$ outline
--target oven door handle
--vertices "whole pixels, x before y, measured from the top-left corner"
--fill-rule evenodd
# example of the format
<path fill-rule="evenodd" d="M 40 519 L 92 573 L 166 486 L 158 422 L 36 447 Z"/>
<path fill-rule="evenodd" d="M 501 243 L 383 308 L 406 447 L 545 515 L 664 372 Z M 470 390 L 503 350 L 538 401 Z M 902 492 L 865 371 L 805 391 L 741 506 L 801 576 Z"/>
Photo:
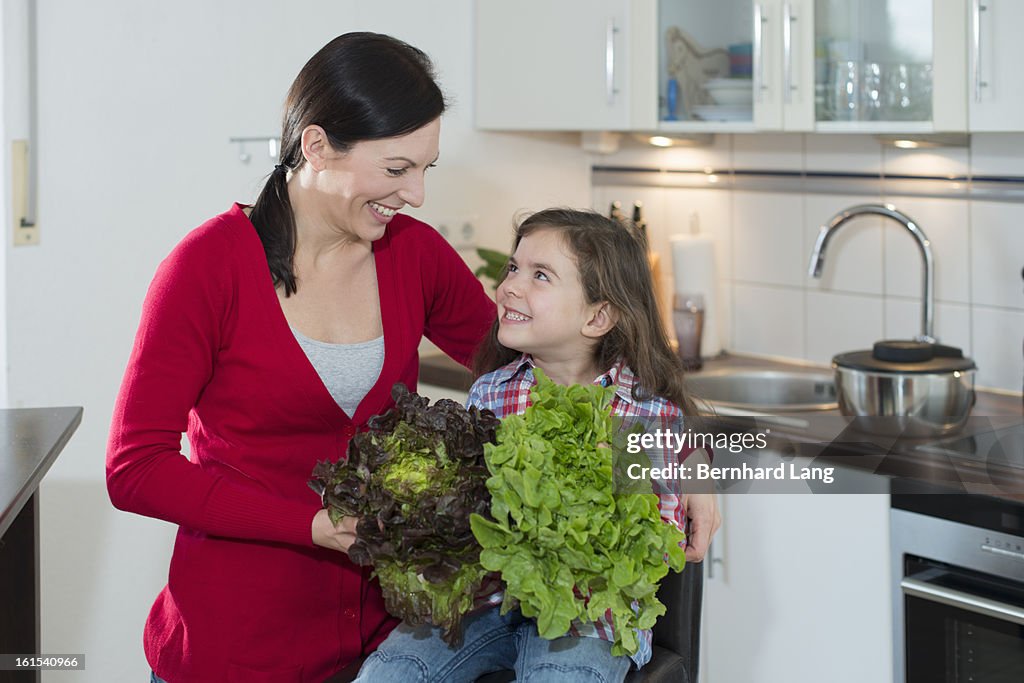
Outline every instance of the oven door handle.
<path fill-rule="evenodd" d="M 1020 608 L 997 601 L 942 587 L 912 578 L 905 578 L 900 582 L 903 594 L 962 609 L 974 613 L 1017 624 L 1024 625 L 1024 609 Z"/>

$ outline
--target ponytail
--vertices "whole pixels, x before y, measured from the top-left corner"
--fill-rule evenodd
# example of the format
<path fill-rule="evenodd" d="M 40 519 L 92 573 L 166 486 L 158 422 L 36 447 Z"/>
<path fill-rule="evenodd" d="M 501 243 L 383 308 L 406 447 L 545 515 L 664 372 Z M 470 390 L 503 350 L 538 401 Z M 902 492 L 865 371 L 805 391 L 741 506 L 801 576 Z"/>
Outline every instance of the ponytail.
<path fill-rule="evenodd" d="M 296 241 L 296 226 L 287 187 L 288 168 L 283 164 L 278 164 L 266 182 L 255 203 L 250 214 L 250 218 L 263 245 L 275 288 L 283 284 L 286 298 L 297 291 L 293 259 Z"/>

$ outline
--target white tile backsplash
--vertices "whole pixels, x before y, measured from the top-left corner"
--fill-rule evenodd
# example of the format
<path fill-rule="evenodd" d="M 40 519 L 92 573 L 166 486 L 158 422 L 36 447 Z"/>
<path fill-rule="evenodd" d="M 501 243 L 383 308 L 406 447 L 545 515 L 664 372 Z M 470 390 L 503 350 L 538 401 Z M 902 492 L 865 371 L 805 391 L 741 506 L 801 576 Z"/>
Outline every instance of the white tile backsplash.
<path fill-rule="evenodd" d="M 1023 176 L 1024 172 L 1021 161 L 1024 157 L 1024 135 L 1018 134 L 992 133 L 972 134 L 971 145 L 971 167 L 972 175 L 981 176 Z"/>
<path fill-rule="evenodd" d="M 852 205 L 877 202 L 881 199 L 840 195 L 805 195 L 805 227 L 803 232 L 804 282 L 809 289 L 816 290 L 879 295 L 883 295 L 883 218 L 876 216 L 864 216 L 853 219 L 832 236 L 828 244 L 821 277 L 816 279 L 808 274 L 810 258 L 821 228 L 835 213 Z"/>
<path fill-rule="evenodd" d="M 976 382 L 978 386 L 1021 391 L 1024 374 L 1024 356 L 1022 356 L 1022 340 L 1024 340 L 1024 311 L 1010 311 L 1002 309 L 975 306 L 973 312 L 974 360 L 978 367 Z"/>
<path fill-rule="evenodd" d="M 720 279 L 718 283 L 717 296 L 718 305 L 720 312 L 715 319 L 722 350 L 730 350 L 736 348 L 735 344 L 734 329 L 735 286 L 732 280 Z"/>
<path fill-rule="evenodd" d="M 934 333 L 941 343 L 961 348 L 965 355 L 972 355 L 971 322 L 971 309 L 968 305 L 947 303 L 936 303 L 934 315 Z M 885 301 L 885 320 L 884 339 L 913 339 L 922 333 L 921 301 L 917 299 L 906 299 L 887 297 Z"/>
<path fill-rule="evenodd" d="M 877 174 L 882 171 L 882 156 L 881 145 L 874 137 L 865 135 L 846 135 L 808 134 L 804 136 L 805 162 L 805 171 L 812 172 L 862 173 Z"/>
<path fill-rule="evenodd" d="M 745 170 L 775 170 L 802 171 L 804 162 L 803 145 L 804 135 L 779 134 L 733 135 L 733 168 Z"/>
<path fill-rule="evenodd" d="M 822 280 L 807 276 L 809 258 L 820 225 L 841 208 L 860 203 L 889 202 L 912 217 L 929 236 L 935 259 L 935 332 L 941 342 L 962 348 L 979 366 L 978 386 L 1020 391 L 1024 369 L 1021 346 L 1024 339 L 1024 203 L 892 195 L 878 197 L 766 191 L 666 188 L 660 199 L 665 225 L 657 227 L 653 205 L 647 219 L 652 225 L 652 243 L 666 245 L 671 234 L 688 231 L 692 215 L 697 217 L 702 231 L 715 237 L 718 278 L 721 338 L 727 350 L 827 363 L 837 352 L 865 348 L 882 338 L 912 338 L 921 332 L 921 261 L 916 242 L 894 223 L 877 217 L 847 226 L 830 243 Z M 972 147 L 904 151 L 882 146 L 870 135 L 759 135 L 716 136 L 714 148 L 704 151 L 715 168 L 937 176 L 990 175 L 1024 176 L 1024 134 L 972 135 Z M 657 168 L 699 169 L 700 153 L 690 152 L 674 167 L 662 154 L 649 155 L 641 165 Z M 603 196 L 597 208 L 605 209 L 608 188 L 595 188 L 595 197 Z M 623 201 L 640 196 L 633 188 L 619 188 Z M 726 148 L 730 167 L 721 164 Z"/>
<path fill-rule="evenodd" d="M 882 146 L 882 170 L 885 175 L 902 175 L 950 177 L 962 177 L 968 175 L 970 155 L 968 147 L 950 147 L 906 149 Z"/>
<path fill-rule="evenodd" d="M 733 196 L 733 274 L 737 281 L 799 286 L 803 284 L 803 273 L 806 267 L 802 236 L 803 228 L 803 197 L 793 194 L 734 191 Z"/>
<path fill-rule="evenodd" d="M 1021 277 L 1021 271 L 1024 266 L 1024 204 L 1018 204 L 974 201 L 970 206 L 971 236 L 971 268 L 973 295 L 972 303 L 990 306 L 1001 306 L 1024 310 L 1024 282 Z"/>
<path fill-rule="evenodd" d="M 806 340 L 803 358 L 818 363 L 829 363 L 834 355 L 843 352 L 868 349 L 883 336 L 884 315 L 882 298 L 829 292 L 807 291 L 806 296 Z"/>
<path fill-rule="evenodd" d="M 885 200 L 914 220 L 926 235 L 931 245 L 934 264 L 934 295 L 937 300 L 960 303 L 970 303 L 969 213 L 967 202 L 960 200 L 893 196 Z M 884 220 L 885 290 L 886 295 L 921 299 L 923 286 L 923 262 L 917 242 L 908 232 L 894 221 Z"/>
<path fill-rule="evenodd" d="M 720 277 L 732 278 L 732 271 L 730 255 L 732 250 L 732 197 L 729 191 L 696 189 L 669 191 L 665 199 L 666 213 L 665 234 L 663 242 L 659 243 L 658 250 L 668 257 L 671 253 L 669 246 L 671 235 L 690 234 L 693 229 L 700 233 L 711 236 L 714 241 L 716 274 Z"/>
<path fill-rule="evenodd" d="M 796 358 L 804 357 L 803 327 L 804 321 L 804 294 L 800 288 L 766 287 L 738 283 L 734 284 L 734 309 L 733 322 L 735 351 L 743 353 Z"/>

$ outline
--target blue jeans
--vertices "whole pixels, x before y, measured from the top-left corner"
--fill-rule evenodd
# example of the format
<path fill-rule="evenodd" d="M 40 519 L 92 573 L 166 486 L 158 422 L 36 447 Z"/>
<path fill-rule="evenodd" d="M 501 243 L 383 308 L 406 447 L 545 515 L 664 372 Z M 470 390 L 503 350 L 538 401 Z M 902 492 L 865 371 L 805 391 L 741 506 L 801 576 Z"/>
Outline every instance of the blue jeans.
<path fill-rule="evenodd" d="M 153 672 L 151 670 L 151 679 L 150 683 L 167 683 L 166 681 L 158 676 Z"/>
<path fill-rule="evenodd" d="M 441 639 L 441 629 L 427 625 L 412 627 L 403 624 L 396 628 L 363 665 L 355 683 L 471 683 L 484 674 L 505 669 L 514 670 L 519 683 L 622 683 L 633 662 L 626 656 L 612 657 L 609 642 L 595 638 L 566 636 L 551 641 L 539 637 L 534 620 L 525 618 L 515 609 L 501 617 L 499 606 L 468 616 L 464 621 L 464 640 L 460 649 L 452 649 Z"/>

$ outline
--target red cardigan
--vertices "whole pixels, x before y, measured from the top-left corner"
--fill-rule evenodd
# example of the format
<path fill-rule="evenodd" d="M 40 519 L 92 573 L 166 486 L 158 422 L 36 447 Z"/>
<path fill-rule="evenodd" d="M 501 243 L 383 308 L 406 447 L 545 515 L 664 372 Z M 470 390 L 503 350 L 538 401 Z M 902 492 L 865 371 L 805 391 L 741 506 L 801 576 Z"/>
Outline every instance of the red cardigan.
<path fill-rule="evenodd" d="M 377 583 L 342 553 L 313 546 L 310 523 L 322 504 L 307 484 L 316 461 L 340 459 L 357 428 L 391 405 L 390 388 L 399 380 L 414 390 L 418 374 L 417 348 L 423 334 L 458 361 L 466 363 L 495 317 L 495 306 L 461 259 L 433 228 L 398 214 L 374 247 L 386 355 L 379 379 L 351 418 L 339 408 L 300 348 L 281 310 L 260 240 L 239 204 L 188 234 L 159 268 L 147 294 L 138 332 L 114 411 L 106 462 L 108 492 L 115 507 L 179 524 L 167 584 L 154 603 L 145 628 L 145 653 L 156 674 L 172 683 L 243 681 L 250 683 L 318 682 L 376 647 L 397 622 L 386 614 Z M 181 434 L 187 431 L 189 458 L 182 457 Z M 363 296 L 361 292 L 339 292 L 338 296 Z"/>

